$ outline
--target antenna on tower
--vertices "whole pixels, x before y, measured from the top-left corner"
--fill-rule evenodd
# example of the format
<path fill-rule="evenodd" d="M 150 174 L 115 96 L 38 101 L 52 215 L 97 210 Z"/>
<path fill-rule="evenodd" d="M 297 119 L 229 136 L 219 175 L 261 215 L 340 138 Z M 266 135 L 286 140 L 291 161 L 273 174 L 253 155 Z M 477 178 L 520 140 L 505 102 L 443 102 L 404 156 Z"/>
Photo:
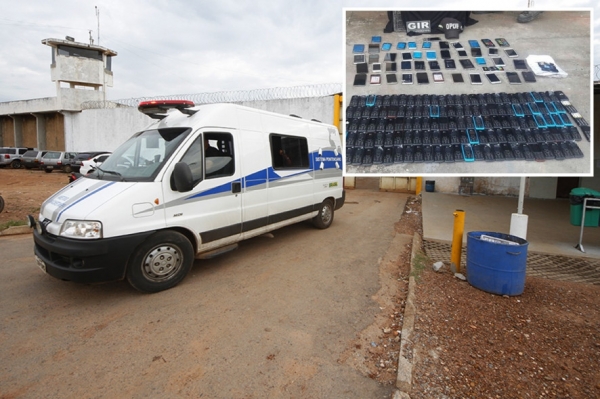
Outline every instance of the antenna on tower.
<path fill-rule="evenodd" d="M 92 30 L 89 30 L 89 39 L 90 45 L 93 45 L 94 44 L 94 40 L 92 36 Z"/>
<path fill-rule="evenodd" d="M 97 20 L 97 44 L 100 45 L 100 11 L 98 7 L 96 6 L 95 5 L 95 9 Z"/>

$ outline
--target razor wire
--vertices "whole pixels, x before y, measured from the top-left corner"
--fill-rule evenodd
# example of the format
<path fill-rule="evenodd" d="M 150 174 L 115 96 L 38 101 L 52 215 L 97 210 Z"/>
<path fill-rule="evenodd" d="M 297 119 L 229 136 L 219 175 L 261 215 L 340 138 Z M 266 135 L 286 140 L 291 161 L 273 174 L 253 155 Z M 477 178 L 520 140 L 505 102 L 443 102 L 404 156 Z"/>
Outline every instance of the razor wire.
<path fill-rule="evenodd" d="M 143 101 L 162 100 L 188 100 L 193 101 L 195 105 L 218 103 L 240 103 L 244 102 L 307 98 L 324 97 L 342 93 L 342 83 L 328 83 L 322 84 L 287 87 L 281 87 L 243 91 L 227 91 L 206 93 L 166 95 L 151 97 L 143 97 L 106 101 L 87 101 L 82 104 L 82 109 L 95 109 L 129 107 L 137 107 L 139 103 Z"/>

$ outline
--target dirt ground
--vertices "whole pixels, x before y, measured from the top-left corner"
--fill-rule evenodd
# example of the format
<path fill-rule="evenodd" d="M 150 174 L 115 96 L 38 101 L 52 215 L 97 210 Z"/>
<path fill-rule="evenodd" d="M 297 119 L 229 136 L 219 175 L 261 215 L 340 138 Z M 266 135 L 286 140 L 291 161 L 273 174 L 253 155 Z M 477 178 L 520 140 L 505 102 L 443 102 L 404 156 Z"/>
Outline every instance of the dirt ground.
<path fill-rule="evenodd" d="M 521 296 L 504 297 L 483 292 L 455 278 L 446 267 L 437 273 L 432 270 L 430 261 L 417 273 L 415 339 L 415 362 L 413 366 L 413 388 L 410 398 L 600 398 L 600 286 L 581 284 L 528 277 L 524 292 Z M 347 364 L 384 386 L 394 386 L 396 378 L 399 344 L 409 274 L 410 246 L 405 239 L 402 246 L 388 259 L 382 259 L 379 269 L 381 288 L 374 297 L 381 311 L 367 328 L 358 333 L 354 340 L 348 342 L 338 362 Z M 65 173 L 0 169 L 0 194 L 5 198 L 6 208 L 0 215 L 0 224 L 14 220 L 22 220 L 30 213 L 36 215 L 43 200 L 69 182 Z M 397 236 L 409 236 L 416 232 L 422 235 L 421 206 L 419 198 L 411 197 L 406 203 L 402 217 L 396 225 Z"/>
<path fill-rule="evenodd" d="M 68 184 L 68 176 L 66 173 L 55 171 L 51 173 L 46 173 L 40 170 L 29 170 L 23 169 L 15 170 L 8 168 L 0 168 L 0 194 L 3 198 L 5 202 L 5 208 L 0 214 L 0 227 L 9 222 L 25 222 L 28 214 L 37 218 L 41 204 L 51 194 L 62 188 Z"/>

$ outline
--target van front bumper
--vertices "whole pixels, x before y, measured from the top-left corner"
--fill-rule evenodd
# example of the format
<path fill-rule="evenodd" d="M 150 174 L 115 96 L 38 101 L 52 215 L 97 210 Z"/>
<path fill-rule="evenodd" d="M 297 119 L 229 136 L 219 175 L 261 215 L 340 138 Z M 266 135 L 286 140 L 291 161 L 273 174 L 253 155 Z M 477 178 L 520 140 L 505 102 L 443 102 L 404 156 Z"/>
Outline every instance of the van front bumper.
<path fill-rule="evenodd" d="M 150 231 L 126 236 L 93 240 L 75 240 L 41 233 L 34 229 L 34 252 L 37 258 L 43 262 L 47 273 L 55 278 L 82 283 L 94 283 L 119 280 L 124 278 L 128 260 L 135 248 L 155 231 Z"/>

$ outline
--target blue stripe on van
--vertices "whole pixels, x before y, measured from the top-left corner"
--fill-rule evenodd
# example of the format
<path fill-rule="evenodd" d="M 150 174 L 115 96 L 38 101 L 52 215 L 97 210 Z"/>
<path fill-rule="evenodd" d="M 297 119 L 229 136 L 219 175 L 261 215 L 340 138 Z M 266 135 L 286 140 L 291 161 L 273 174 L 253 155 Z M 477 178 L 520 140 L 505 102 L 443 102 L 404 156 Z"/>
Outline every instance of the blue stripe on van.
<path fill-rule="evenodd" d="M 82 197 L 78 200 L 72 203 L 63 209 L 58 215 L 56 219 L 56 223 L 60 219 L 61 215 L 67 210 L 86 199 L 95 194 L 116 183 L 115 181 L 114 181 L 102 186 L 86 195 Z"/>

